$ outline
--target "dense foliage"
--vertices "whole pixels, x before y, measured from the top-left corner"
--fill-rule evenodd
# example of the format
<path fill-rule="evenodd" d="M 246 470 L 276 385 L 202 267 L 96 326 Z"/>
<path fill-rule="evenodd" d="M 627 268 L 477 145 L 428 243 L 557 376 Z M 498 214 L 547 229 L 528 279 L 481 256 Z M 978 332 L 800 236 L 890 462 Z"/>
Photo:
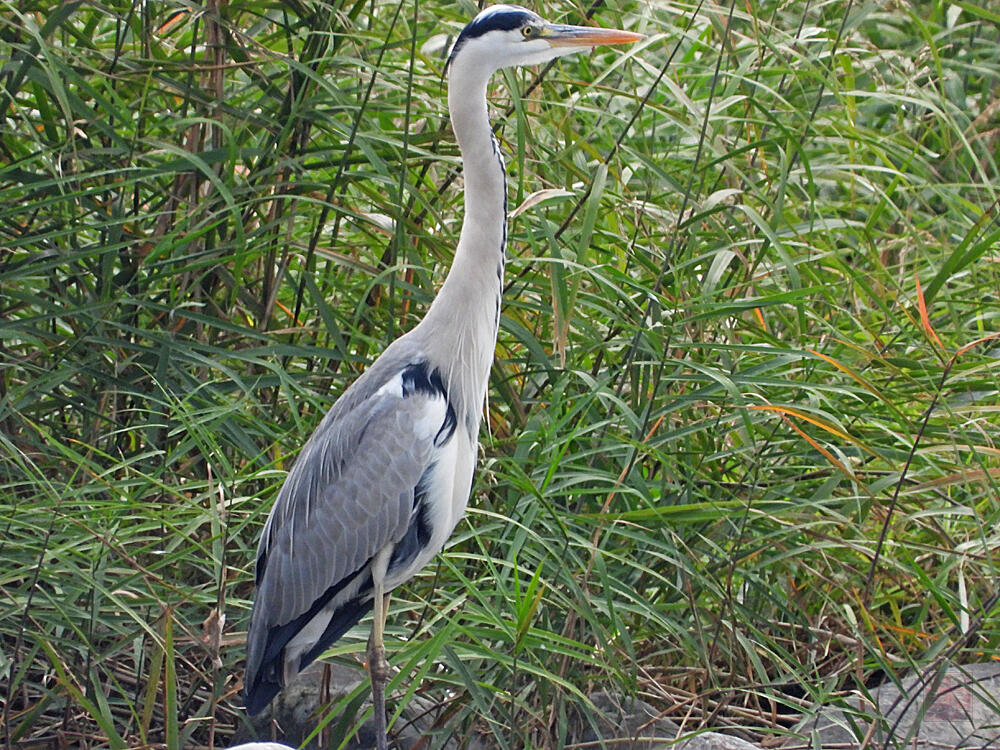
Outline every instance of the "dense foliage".
<path fill-rule="evenodd" d="M 511 241 L 505 309 L 473 502 L 446 555 L 393 598 L 389 646 L 397 708 L 418 695 L 449 704 L 451 728 L 500 748 L 563 747 L 568 719 L 596 685 L 646 699 L 693 731 L 702 721 L 753 736 L 787 731 L 808 707 L 946 658 L 961 662 L 996 658 L 1000 528 L 998 154 L 1000 135 L 1000 15 L 971 2 L 625 2 L 582 7 L 563 3 L 536 8 L 552 20 L 625 27 L 649 35 L 644 43 L 497 77 L 493 101 L 510 169 Z M 449 40 L 475 10 L 470 4 L 221 0 L 198 3 L 4 1 L 0 28 L 0 733 L 10 743 L 69 741 L 90 747 L 226 745 L 236 723 L 256 538 L 283 474 L 326 408 L 384 345 L 419 318 L 448 266 L 461 215 L 460 163 L 446 120 L 442 71 Z M 367 628 L 357 628 L 330 657 L 359 666 Z"/>

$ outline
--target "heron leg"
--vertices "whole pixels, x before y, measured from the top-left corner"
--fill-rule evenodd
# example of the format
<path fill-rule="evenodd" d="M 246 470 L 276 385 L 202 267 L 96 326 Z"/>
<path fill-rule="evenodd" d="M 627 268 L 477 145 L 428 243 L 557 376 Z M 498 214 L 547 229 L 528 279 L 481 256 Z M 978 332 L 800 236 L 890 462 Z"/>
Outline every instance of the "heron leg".
<path fill-rule="evenodd" d="M 370 674 L 374 715 L 376 750 L 388 750 L 387 723 L 385 697 L 385 691 L 389 676 L 389 665 L 386 658 L 383 640 L 385 619 L 390 595 L 384 592 L 380 581 L 375 584 L 374 599 L 373 626 L 368 648 L 368 662 Z"/>

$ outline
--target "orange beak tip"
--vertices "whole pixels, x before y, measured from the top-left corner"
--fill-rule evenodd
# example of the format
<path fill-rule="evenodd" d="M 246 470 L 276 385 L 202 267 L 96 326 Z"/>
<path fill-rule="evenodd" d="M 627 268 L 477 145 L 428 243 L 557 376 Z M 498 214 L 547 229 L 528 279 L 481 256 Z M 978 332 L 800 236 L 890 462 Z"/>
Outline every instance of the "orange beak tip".
<path fill-rule="evenodd" d="M 553 26 L 552 35 L 547 37 L 547 41 L 554 47 L 592 47 L 604 45 L 627 44 L 633 43 L 644 39 L 645 35 L 622 30 L 588 27 L 565 27 Z"/>

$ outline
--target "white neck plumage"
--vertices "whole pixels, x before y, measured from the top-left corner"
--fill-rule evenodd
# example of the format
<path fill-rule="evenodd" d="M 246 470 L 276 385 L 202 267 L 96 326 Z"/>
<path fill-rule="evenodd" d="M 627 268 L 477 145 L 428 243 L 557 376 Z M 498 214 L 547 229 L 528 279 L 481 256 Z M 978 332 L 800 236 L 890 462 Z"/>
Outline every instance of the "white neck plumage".
<path fill-rule="evenodd" d="M 486 95 L 490 71 L 474 64 L 470 67 L 452 66 L 449 76 L 449 107 L 453 129 L 461 151 L 463 164 L 465 215 L 451 270 L 420 327 L 434 332 L 434 340 L 426 342 L 427 349 L 441 366 L 441 372 L 460 420 L 465 422 L 474 440 L 477 433 L 494 352 L 502 289 L 506 239 L 506 183 L 504 163 L 489 122 Z"/>

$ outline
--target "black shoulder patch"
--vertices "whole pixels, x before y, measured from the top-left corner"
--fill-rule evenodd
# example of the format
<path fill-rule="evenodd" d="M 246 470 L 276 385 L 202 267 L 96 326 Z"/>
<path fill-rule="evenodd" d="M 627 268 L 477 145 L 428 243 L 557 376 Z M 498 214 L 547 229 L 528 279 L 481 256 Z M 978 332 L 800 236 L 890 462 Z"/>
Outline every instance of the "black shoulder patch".
<path fill-rule="evenodd" d="M 435 437 L 434 442 L 435 447 L 441 447 L 449 441 L 454 433 L 457 424 L 457 420 L 455 412 L 450 402 L 448 402 L 445 419 Z"/>
<path fill-rule="evenodd" d="M 408 364 L 402 372 L 402 391 L 404 398 L 417 393 L 432 396 L 440 396 L 445 400 L 447 408 L 444 421 L 434 440 L 435 447 L 440 447 L 450 440 L 454 432 L 457 422 L 455 411 L 439 371 L 435 369 L 431 370 L 426 363 Z"/>
<path fill-rule="evenodd" d="M 428 395 L 439 395 L 448 399 L 442 379 L 438 370 L 430 370 L 426 363 L 408 364 L 402 372 L 402 392 L 404 397 L 417 393 Z"/>

